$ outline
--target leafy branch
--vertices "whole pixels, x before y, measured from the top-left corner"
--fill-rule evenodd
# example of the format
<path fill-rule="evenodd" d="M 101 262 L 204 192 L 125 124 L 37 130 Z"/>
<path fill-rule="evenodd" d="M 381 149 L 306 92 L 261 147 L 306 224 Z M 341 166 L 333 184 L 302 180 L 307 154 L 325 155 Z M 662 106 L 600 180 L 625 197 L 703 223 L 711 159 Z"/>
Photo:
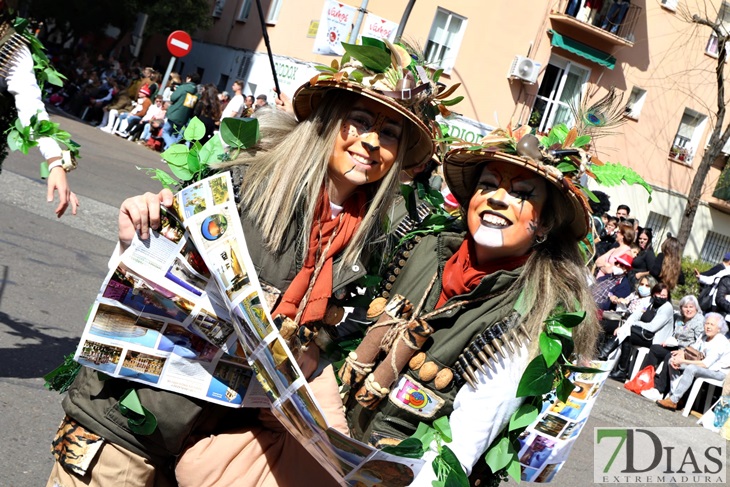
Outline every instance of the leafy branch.
<path fill-rule="evenodd" d="M 214 135 L 204 145 L 199 141 L 204 138 L 206 130 L 204 124 L 197 117 L 193 117 L 188 124 L 183 133 L 184 143 L 173 144 L 160 155 L 166 162 L 173 176 L 162 170 L 154 168 L 137 168 L 145 171 L 154 179 L 160 181 L 163 187 L 175 191 L 201 180 L 211 174 L 211 165 L 235 159 L 241 151 L 254 146 L 259 138 L 259 129 L 258 120 L 254 119 L 226 118 L 221 121 L 220 136 Z"/>
<path fill-rule="evenodd" d="M 6 132 L 8 147 L 14 151 L 19 151 L 26 155 L 28 154 L 30 148 L 38 146 L 38 139 L 46 137 L 51 138 L 59 144 L 66 147 L 70 151 L 74 158 L 79 158 L 79 144 L 75 143 L 68 132 L 60 129 L 60 124 L 45 120 L 39 119 L 40 110 L 32 116 L 29 125 L 24 126 L 18 117 L 15 122 Z"/>

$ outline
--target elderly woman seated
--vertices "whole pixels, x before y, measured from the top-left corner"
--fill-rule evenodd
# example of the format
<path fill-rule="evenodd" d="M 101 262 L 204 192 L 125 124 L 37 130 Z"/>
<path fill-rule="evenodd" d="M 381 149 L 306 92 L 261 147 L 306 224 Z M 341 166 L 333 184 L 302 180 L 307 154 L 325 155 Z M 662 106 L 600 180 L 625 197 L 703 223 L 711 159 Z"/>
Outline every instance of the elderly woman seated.
<path fill-rule="evenodd" d="M 715 312 L 706 314 L 704 322 L 704 333 L 692 346 L 685 349 L 672 352 L 665 360 L 663 370 L 655 377 L 655 389 L 644 397 L 661 397 L 662 393 L 667 392 L 672 384 L 669 396 L 664 399 L 659 399 L 655 402 L 659 407 L 670 410 L 676 410 L 678 403 L 682 397 L 691 387 L 696 378 L 707 378 L 719 380 L 723 380 L 730 370 L 730 343 L 724 335 L 729 329 L 723 316 Z M 679 381 L 674 380 L 680 375 Z"/>

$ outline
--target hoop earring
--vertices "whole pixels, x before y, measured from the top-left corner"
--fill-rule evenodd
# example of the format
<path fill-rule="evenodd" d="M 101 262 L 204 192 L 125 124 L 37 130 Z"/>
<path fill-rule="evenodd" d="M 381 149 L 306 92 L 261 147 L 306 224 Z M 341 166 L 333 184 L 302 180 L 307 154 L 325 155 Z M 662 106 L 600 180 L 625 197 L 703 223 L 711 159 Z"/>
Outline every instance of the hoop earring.
<path fill-rule="evenodd" d="M 536 236 L 535 241 L 535 245 L 539 245 L 545 242 L 547 237 L 546 235 L 539 235 L 541 236 Z"/>

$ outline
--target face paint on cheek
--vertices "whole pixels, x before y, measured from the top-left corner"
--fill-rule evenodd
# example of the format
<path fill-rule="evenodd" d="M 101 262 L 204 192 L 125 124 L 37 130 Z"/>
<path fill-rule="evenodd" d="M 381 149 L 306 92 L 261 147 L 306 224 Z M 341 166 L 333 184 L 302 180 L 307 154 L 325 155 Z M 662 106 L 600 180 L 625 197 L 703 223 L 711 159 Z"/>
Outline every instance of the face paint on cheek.
<path fill-rule="evenodd" d="M 343 173 L 343 176 L 348 174 L 356 169 L 356 167 L 354 164 L 352 168 L 348 170 Z"/>
<path fill-rule="evenodd" d="M 476 244 L 483 247 L 494 248 L 502 247 L 504 244 L 502 231 L 494 228 L 480 226 L 474 234 L 473 237 Z"/>
<path fill-rule="evenodd" d="M 528 227 L 528 232 L 532 234 L 535 234 L 537 231 L 538 226 L 536 221 L 533 220 L 529 222 Z"/>

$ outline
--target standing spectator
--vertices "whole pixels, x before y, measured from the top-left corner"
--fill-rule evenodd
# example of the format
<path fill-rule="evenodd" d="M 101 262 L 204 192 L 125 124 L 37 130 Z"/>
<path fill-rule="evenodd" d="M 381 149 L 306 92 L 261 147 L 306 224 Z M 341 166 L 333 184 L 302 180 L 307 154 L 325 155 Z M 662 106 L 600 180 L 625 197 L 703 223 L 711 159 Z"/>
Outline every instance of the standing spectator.
<path fill-rule="evenodd" d="M 218 92 L 215 86 L 211 84 L 205 86 L 202 94 L 194 109 L 194 115 L 205 125 L 206 131 L 205 135 L 199 142 L 204 145 L 212 136 L 218 128 L 221 119 L 220 106 L 218 100 Z M 241 103 L 244 98 L 241 95 Z"/>
<path fill-rule="evenodd" d="M 594 191 L 593 193 L 598 198 L 598 202 L 592 200 L 588 201 L 591 209 L 595 233 L 598 237 L 603 232 L 605 224 L 604 223 L 602 217 L 610 208 L 610 200 L 607 194 L 601 191 Z"/>
<path fill-rule="evenodd" d="M 624 220 L 628 219 L 630 214 L 630 207 L 624 204 L 622 204 L 617 207 L 616 215 L 619 220 L 624 219 Z"/>
<path fill-rule="evenodd" d="M 730 287 L 724 285 L 724 294 L 721 295 L 725 301 L 723 304 L 724 308 L 720 309 L 717 303 L 717 299 L 719 288 L 719 284 L 723 277 L 730 275 L 730 251 L 724 254 L 722 262 L 701 274 L 695 267 L 694 272 L 696 277 L 702 287 L 699 297 L 700 304 L 706 314 L 711 311 L 721 312 L 723 314 L 730 312 L 730 302 L 727 302 L 727 296 Z"/>
<path fill-rule="evenodd" d="M 173 92 L 182 82 L 179 74 L 175 72 L 171 72 L 169 78 L 167 85 L 164 90 L 162 95 L 163 97 L 163 102 L 170 101 L 171 96 Z"/>
<path fill-rule="evenodd" d="M 244 108 L 244 98 L 242 94 L 243 84 L 241 80 L 237 80 L 233 82 L 232 88 L 234 95 L 220 116 L 220 121 L 224 118 L 237 118 L 241 116 Z"/>
<path fill-rule="evenodd" d="M 665 283 L 669 288 L 671 292 L 678 284 L 683 285 L 685 281 L 684 275 L 681 266 L 680 242 L 674 237 L 670 235 L 662 244 L 660 253 L 656 258 L 654 264 L 650 270 L 652 276 L 656 278 L 659 282 Z"/>
<path fill-rule="evenodd" d="M 222 112 L 223 112 L 230 101 L 230 96 L 228 92 L 226 91 L 222 91 L 218 96 L 219 103 L 221 111 Z"/>
<path fill-rule="evenodd" d="M 267 97 L 265 94 L 261 94 L 256 97 L 256 102 L 254 110 L 256 111 L 264 107 L 268 106 Z"/>
<path fill-rule="evenodd" d="M 678 402 L 690 388 L 696 378 L 708 378 L 718 380 L 724 380 L 730 370 L 730 344 L 724 335 L 728 332 L 728 327 L 722 316 L 716 313 L 710 313 L 705 317 L 704 334 L 691 347 L 704 354 L 704 358 L 697 360 L 687 356 L 685 350 L 677 350 L 666 360 L 664 369 L 655 379 L 655 386 L 660 393 L 672 384 L 670 396 L 665 399 L 657 400 L 656 404 L 663 409 L 676 410 Z M 676 383 L 673 379 L 681 374 L 681 378 Z"/>
<path fill-rule="evenodd" d="M 652 245 L 653 233 L 652 228 L 644 228 L 639 234 L 637 241 L 640 249 L 638 254 L 634 260 L 633 267 L 629 277 L 633 283 L 635 283 L 642 278 L 650 275 L 650 271 L 654 265 L 656 258 Z"/>
<path fill-rule="evenodd" d="M 171 96 L 171 105 L 167 111 L 167 119 L 162 131 L 162 135 L 164 142 L 164 149 L 168 148 L 182 138 L 182 131 L 193 115 L 193 110 L 198 99 L 197 90 L 197 84 L 201 78 L 197 72 L 193 72 L 186 77 L 186 82 L 177 87 Z"/>
<path fill-rule="evenodd" d="M 242 114 L 243 117 L 250 118 L 253 116 L 255 99 L 252 95 L 247 95 L 245 98 L 245 107 Z"/>

